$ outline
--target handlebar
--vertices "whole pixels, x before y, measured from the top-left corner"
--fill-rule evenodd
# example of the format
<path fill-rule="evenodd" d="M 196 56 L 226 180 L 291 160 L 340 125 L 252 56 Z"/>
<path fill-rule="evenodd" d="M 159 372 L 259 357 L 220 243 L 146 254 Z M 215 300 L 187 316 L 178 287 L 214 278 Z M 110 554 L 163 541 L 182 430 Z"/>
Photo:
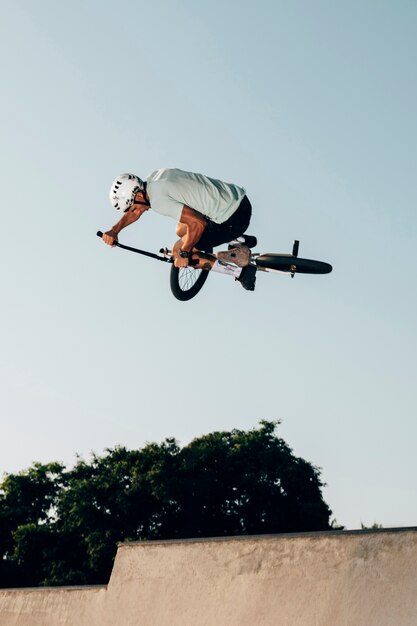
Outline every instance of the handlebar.
<path fill-rule="evenodd" d="M 165 262 L 172 263 L 173 261 L 172 257 L 163 257 L 153 253 L 139 249 L 133 247 L 127 246 L 116 241 L 115 246 L 120 248 L 140 254 L 147 257 L 156 259 L 157 260 Z M 103 237 L 103 231 L 97 231 L 96 235 L 101 238 Z"/>

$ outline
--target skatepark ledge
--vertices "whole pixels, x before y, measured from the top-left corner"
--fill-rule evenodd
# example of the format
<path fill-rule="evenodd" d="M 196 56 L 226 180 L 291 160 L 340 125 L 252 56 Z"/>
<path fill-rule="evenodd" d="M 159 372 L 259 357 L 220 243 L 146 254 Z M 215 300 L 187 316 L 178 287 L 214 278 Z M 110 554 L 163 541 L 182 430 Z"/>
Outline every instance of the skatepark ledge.
<path fill-rule="evenodd" d="M 0 625 L 6 626 L 216 626 L 417 626 L 417 527 L 230 537 L 123 543 L 119 544 L 109 584 L 96 586 L 7 589 L 0 590 Z"/>

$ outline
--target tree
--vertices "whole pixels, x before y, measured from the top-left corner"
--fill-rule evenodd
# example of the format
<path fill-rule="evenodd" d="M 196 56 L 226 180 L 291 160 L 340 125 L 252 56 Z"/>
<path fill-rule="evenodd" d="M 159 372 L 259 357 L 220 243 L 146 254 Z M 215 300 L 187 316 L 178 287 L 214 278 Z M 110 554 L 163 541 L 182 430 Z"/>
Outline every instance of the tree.
<path fill-rule="evenodd" d="M 54 518 L 54 505 L 63 484 L 63 473 L 64 467 L 58 463 L 51 463 L 44 465 L 35 462 L 29 469 L 18 474 L 8 474 L 3 480 L 0 486 L 0 552 L 2 559 L 0 563 L 0 586 L 9 586 L 39 584 L 39 578 L 36 574 L 36 564 L 33 558 L 21 560 L 16 551 L 20 542 L 24 543 L 23 537 L 25 528 L 49 529 L 49 525 Z"/>
<path fill-rule="evenodd" d="M 79 458 L 72 469 L 67 470 L 60 464 L 37 464 L 17 475 L 7 475 L 0 486 L 0 521 L 2 561 L 0 568 L 0 586 L 10 586 L 10 580 L 21 585 L 56 584 L 86 584 L 106 582 L 110 574 L 117 544 L 121 541 L 308 531 L 329 529 L 330 510 L 321 497 L 320 469 L 294 455 L 289 446 L 274 433 L 278 423 L 262 421 L 257 429 L 246 431 L 215 432 L 196 439 L 182 449 L 174 439 L 167 439 L 160 444 L 151 443 L 138 450 L 131 450 L 121 447 L 106 450 L 103 456 L 93 455 L 89 462 Z"/>
<path fill-rule="evenodd" d="M 275 435 L 276 423 L 262 421 L 259 428 L 246 432 L 237 430 L 213 433 L 195 440 L 179 452 L 177 460 L 177 470 L 169 479 L 164 513 L 161 517 L 157 538 L 174 537 L 217 536 L 240 534 L 276 533 L 328 529 L 330 512 L 321 495 L 320 470 L 302 459 L 295 457 L 287 444 Z"/>

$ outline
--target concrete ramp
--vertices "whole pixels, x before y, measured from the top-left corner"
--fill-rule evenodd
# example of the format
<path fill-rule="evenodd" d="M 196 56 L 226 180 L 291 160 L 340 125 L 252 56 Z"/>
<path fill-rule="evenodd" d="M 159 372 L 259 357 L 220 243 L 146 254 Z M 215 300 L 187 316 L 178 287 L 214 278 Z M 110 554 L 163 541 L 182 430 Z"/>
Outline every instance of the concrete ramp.
<path fill-rule="evenodd" d="M 417 528 L 369 531 L 333 532 L 307 534 L 121 544 L 119 548 L 108 587 L 25 590 L 0 590 L 0 626 L 7 626 L 131 626 L 381 626 L 417 626 Z"/>

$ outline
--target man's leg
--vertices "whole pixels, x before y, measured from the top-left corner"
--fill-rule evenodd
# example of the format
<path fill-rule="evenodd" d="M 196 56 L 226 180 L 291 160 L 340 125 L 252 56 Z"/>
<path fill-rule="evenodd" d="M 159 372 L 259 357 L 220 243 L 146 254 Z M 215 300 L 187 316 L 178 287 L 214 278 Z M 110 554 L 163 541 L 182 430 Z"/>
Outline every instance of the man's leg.
<path fill-rule="evenodd" d="M 253 291 L 255 287 L 255 281 L 256 267 L 252 266 L 244 267 L 225 263 L 218 259 L 216 255 L 204 252 L 194 248 L 191 260 L 192 265 L 197 269 L 203 269 L 207 271 L 211 270 L 222 274 L 231 275 L 240 282 L 245 289 Z M 173 251 L 178 251 L 183 242 L 182 238 L 186 233 L 186 226 L 180 223 L 176 226 L 176 233 L 180 238 L 174 245 Z M 235 256 L 232 263 L 236 263 Z M 248 247 L 247 249 L 250 257 L 250 251 Z"/>

